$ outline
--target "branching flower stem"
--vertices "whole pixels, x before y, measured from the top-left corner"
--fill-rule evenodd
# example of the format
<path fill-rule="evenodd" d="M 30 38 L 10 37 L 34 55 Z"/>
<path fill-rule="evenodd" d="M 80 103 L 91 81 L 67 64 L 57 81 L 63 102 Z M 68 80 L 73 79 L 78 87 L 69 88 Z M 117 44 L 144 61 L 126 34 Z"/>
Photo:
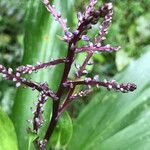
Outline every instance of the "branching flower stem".
<path fill-rule="evenodd" d="M 67 62 L 65 62 L 65 65 L 63 74 L 62 79 L 60 85 L 56 94 L 58 98 L 58 100 L 57 101 L 53 101 L 53 109 L 51 121 L 45 136 L 45 140 L 46 138 L 47 142 L 50 138 L 57 123 L 58 119 L 59 112 L 59 108 L 60 100 L 65 88 L 63 84 L 66 82 L 71 68 L 71 66 L 74 60 L 75 51 L 76 49 L 76 45 L 80 35 L 81 35 L 84 30 L 84 25 L 88 23 L 87 22 L 83 22 L 79 27 L 78 29 L 79 33 L 76 35 L 74 35 L 74 38 L 70 41 L 68 49 L 67 57 L 66 58 Z"/>
<path fill-rule="evenodd" d="M 64 71 L 62 77 L 62 79 L 57 92 L 56 94 L 58 98 L 58 100 L 57 101 L 53 101 L 53 106 L 52 117 L 48 128 L 44 138 L 45 140 L 49 141 L 56 125 L 58 121 L 58 119 L 61 114 L 69 105 L 72 100 L 77 97 L 85 95 L 91 92 L 93 90 L 89 90 L 78 92 L 80 93 L 74 96 L 73 95 L 76 85 L 80 84 L 87 85 L 91 85 L 104 86 L 108 88 L 109 89 L 113 88 L 114 89 L 119 90 L 123 92 L 131 91 L 135 89 L 134 85 L 123 85 L 119 86 L 118 84 L 114 83 L 112 84 L 108 82 L 104 84 L 104 82 L 90 81 L 91 82 L 84 81 L 70 82 L 70 83 L 67 81 L 68 77 L 72 64 L 73 63 L 75 54 L 80 52 L 85 51 L 88 53 L 82 65 L 77 71 L 76 75 L 76 79 L 80 78 L 84 72 L 85 68 L 88 63 L 94 52 L 99 51 L 104 51 L 109 52 L 116 51 L 120 48 L 114 48 L 107 45 L 108 46 L 101 46 L 101 43 L 97 43 L 100 42 L 104 39 L 105 34 L 107 33 L 107 29 L 111 21 L 112 11 L 112 5 L 113 4 L 109 3 L 103 6 L 99 9 L 99 12 L 94 13 L 94 6 L 96 2 L 95 0 L 90 0 L 90 4 L 87 8 L 86 13 L 86 17 L 80 15 L 82 15 L 80 12 L 78 15 L 79 19 L 78 26 L 76 32 L 72 33 L 68 31 L 65 31 L 65 35 L 65 39 L 68 43 L 68 52 L 66 58 L 67 61 L 65 62 Z M 80 39 L 81 41 L 81 37 L 84 30 L 88 30 L 91 28 L 91 24 L 93 24 L 97 23 L 97 22 L 100 17 L 105 17 L 104 21 L 102 25 L 102 30 L 99 34 L 100 36 L 95 39 L 95 43 L 93 43 L 93 47 L 86 47 L 77 48 L 77 44 Z M 60 105 L 60 101 L 65 89 L 68 91 L 67 96 L 64 101 L 62 105 Z M 60 21 L 55 14 L 57 13 L 52 11 L 51 7 L 49 7 L 50 10 L 55 17 L 62 26 L 64 30 L 64 26 Z M 46 8 L 49 5 L 51 4 L 46 4 Z"/>
<path fill-rule="evenodd" d="M 30 65 L 23 66 L 19 66 L 16 70 L 17 70 L 17 72 L 24 74 L 30 73 L 28 74 L 30 74 L 34 71 L 39 71 L 40 69 L 47 68 L 51 66 L 54 66 L 58 64 L 65 63 L 66 61 L 66 59 L 64 58 L 59 58 L 61 59 L 57 59 L 49 62 L 43 63 L 38 62 L 38 64 L 34 66 Z"/>
<path fill-rule="evenodd" d="M 69 43 L 67 57 L 66 56 L 67 62 L 65 64 L 64 70 L 61 82 L 58 90 L 56 94 L 58 98 L 58 100 L 57 101 L 53 101 L 53 109 L 51 121 L 50 123 L 47 131 L 45 137 L 45 138 L 48 142 L 50 138 L 56 125 L 58 120 L 59 110 L 59 106 L 61 97 L 64 91 L 65 86 L 64 88 L 63 82 L 64 83 L 65 83 L 68 77 L 71 67 L 72 64 L 74 59 L 73 59 L 74 57 L 77 44 L 77 41 L 81 38 L 79 38 L 82 33 L 88 24 L 90 24 L 90 23 L 92 19 L 88 19 L 81 23 L 77 30 L 78 30 L 78 32 L 72 39 Z M 73 90 L 71 90 L 71 93 L 73 93 Z"/>
<path fill-rule="evenodd" d="M 88 72 L 85 67 L 90 64 L 91 66 L 90 60 L 95 52 L 114 52 L 118 51 L 121 47 L 113 47 L 109 45 L 103 45 L 102 41 L 104 41 L 107 31 L 112 19 L 113 10 L 112 9 L 112 3 L 106 3 L 96 11 L 94 7 L 98 0 L 90 0 L 90 2 L 86 9 L 84 15 L 80 12 L 77 13 L 78 20 L 78 24 L 76 30 L 71 33 L 67 25 L 66 19 L 62 19 L 62 17 L 60 13 L 56 11 L 55 7 L 50 5 L 49 0 L 43 0 L 43 2 L 48 11 L 53 15 L 56 21 L 58 21 L 64 31 L 64 35 L 62 38 L 63 41 L 67 42 L 68 46 L 67 56 L 66 57 L 44 63 L 37 63 L 37 65 L 31 66 L 33 65 L 19 66 L 16 70 L 16 72 L 11 68 L 6 69 L 3 65 L 0 64 L 0 73 L 2 73 L 4 79 L 11 80 L 16 83 L 16 88 L 23 84 L 24 85 L 31 88 L 33 90 L 39 91 L 39 98 L 36 107 L 35 111 L 33 111 L 33 117 L 32 121 L 33 125 L 33 132 L 38 135 L 40 129 L 44 122 L 43 116 L 44 109 L 44 105 L 49 97 L 51 98 L 53 103 L 52 106 L 52 116 L 47 130 L 43 138 L 38 140 L 39 136 L 35 141 L 36 145 L 41 150 L 46 150 L 46 145 L 50 139 L 55 128 L 57 124 L 58 120 L 61 115 L 67 108 L 72 101 L 81 97 L 86 96 L 93 91 L 92 86 L 96 86 L 97 88 L 101 87 L 105 87 L 109 90 L 113 90 L 118 91 L 125 93 L 133 91 L 136 89 L 136 85 L 132 83 L 123 84 L 125 83 L 118 84 L 115 80 L 109 81 L 105 80 L 100 82 L 98 74 L 93 77 L 94 78 L 87 77 L 83 80 L 83 75 L 87 74 L 88 76 Z M 52 91 L 49 87 L 47 83 L 38 83 L 27 79 L 21 76 L 24 74 L 30 74 L 35 71 L 35 72 L 48 67 L 64 63 L 64 69 L 60 83 L 57 92 Z M 75 56 L 82 52 L 86 52 L 87 54 L 81 66 L 76 66 L 77 69 L 73 80 L 69 80 L 69 73 L 76 57 Z M 94 39 L 92 43 L 91 39 L 93 39 L 84 34 L 93 27 L 91 26 L 97 24 L 100 18 L 104 18 L 102 23 L 99 28 L 100 28 L 99 34 Z M 75 89 L 77 85 L 82 85 L 86 87 L 84 90 L 81 90 L 77 93 L 75 93 Z M 78 47 L 78 42 L 82 40 L 88 42 L 88 44 L 80 47 Z M 66 90 L 67 94 L 62 103 L 61 102 L 63 95 Z"/>
<path fill-rule="evenodd" d="M 90 23 L 92 19 L 88 19 L 88 20 L 83 21 L 80 26 L 79 26 L 77 30 L 78 30 L 78 34 L 74 35 L 74 36 L 70 42 L 69 43 L 67 56 L 66 58 L 67 62 L 65 64 L 64 71 L 62 77 L 62 79 L 60 85 L 56 94 L 58 98 L 58 100 L 57 101 L 53 101 L 53 109 L 51 121 L 49 125 L 48 129 L 45 135 L 45 136 L 44 140 L 45 138 L 48 142 L 50 138 L 57 123 L 58 119 L 59 112 L 59 108 L 60 100 L 65 88 L 63 84 L 64 83 L 66 82 L 71 68 L 72 63 L 73 63 L 75 52 L 77 45 L 77 43 L 80 38 L 79 38 L 82 33 L 88 24 L 90 24 Z M 73 93 L 73 90 L 72 91 Z"/>

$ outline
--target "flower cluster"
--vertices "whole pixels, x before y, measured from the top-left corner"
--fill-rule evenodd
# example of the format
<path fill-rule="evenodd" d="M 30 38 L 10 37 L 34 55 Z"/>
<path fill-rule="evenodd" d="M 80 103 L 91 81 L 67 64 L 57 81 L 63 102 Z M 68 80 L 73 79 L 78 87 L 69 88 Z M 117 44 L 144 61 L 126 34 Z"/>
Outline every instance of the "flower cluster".
<path fill-rule="evenodd" d="M 34 131 L 37 135 L 39 131 L 44 122 L 42 115 L 44 111 L 43 106 L 46 102 L 49 96 L 53 101 L 53 108 L 51 120 L 49 126 L 45 135 L 42 140 L 36 142 L 41 150 L 45 148 L 46 143 L 50 138 L 60 116 L 73 100 L 86 96 L 93 91 L 92 85 L 98 87 L 96 88 L 104 87 L 109 90 L 113 90 L 118 91 L 125 93 L 136 90 L 136 85 L 132 83 L 123 84 L 125 83 L 118 84 L 115 80 L 110 81 L 106 80 L 102 81 L 99 80 L 99 76 L 97 75 L 92 78 L 88 77 L 88 71 L 86 69 L 86 65 L 93 65 L 90 60 L 94 53 L 101 52 L 115 52 L 119 50 L 121 46 L 113 47 L 108 44 L 104 46 L 103 41 L 107 38 L 105 37 L 108 32 L 108 28 L 112 20 L 113 8 L 112 3 L 106 3 L 101 7 L 95 10 L 95 6 L 98 0 L 91 0 L 84 13 L 80 12 L 77 13 L 78 22 L 77 27 L 73 32 L 69 31 L 70 27 L 67 27 L 67 23 L 66 19 L 62 19 L 62 17 L 60 13 L 56 11 L 55 7 L 50 5 L 49 0 L 43 0 L 43 2 L 48 11 L 53 15 L 56 21 L 58 21 L 64 31 L 63 39 L 68 45 L 68 52 L 66 57 L 55 60 L 45 63 L 38 63 L 34 67 L 33 65 L 19 66 L 15 71 L 11 68 L 6 69 L 3 65 L 0 65 L 0 71 L 3 75 L 4 79 L 11 80 L 16 83 L 16 87 L 19 87 L 20 85 L 24 85 L 31 88 L 31 89 L 39 91 L 39 98 L 37 103 L 36 108 L 33 112 L 34 116 L 32 120 L 33 128 Z M 62 74 L 62 78 L 57 92 L 55 92 L 49 88 L 47 83 L 36 83 L 21 76 L 24 74 L 30 74 L 35 71 L 53 66 L 61 63 L 65 64 L 64 65 L 64 71 Z M 82 52 L 86 52 L 87 54 L 84 61 L 83 61 L 82 65 L 76 65 L 76 72 L 73 80 L 69 80 L 68 76 L 77 54 Z M 88 36 L 87 33 L 88 30 L 92 29 L 93 25 L 97 24 L 100 18 L 103 18 L 103 20 L 99 27 L 99 33 L 93 38 Z M 74 93 L 75 89 L 77 85 L 82 85 L 86 86 L 86 90 L 82 90 L 77 93 Z M 78 43 L 80 40 L 85 41 L 86 45 L 78 47 Z M 61 102 L 64 92 L 66 89 L 67 93 L 62 103 Z M 84 80 L 83 75 L 87 74 L 87 76 Z"/>

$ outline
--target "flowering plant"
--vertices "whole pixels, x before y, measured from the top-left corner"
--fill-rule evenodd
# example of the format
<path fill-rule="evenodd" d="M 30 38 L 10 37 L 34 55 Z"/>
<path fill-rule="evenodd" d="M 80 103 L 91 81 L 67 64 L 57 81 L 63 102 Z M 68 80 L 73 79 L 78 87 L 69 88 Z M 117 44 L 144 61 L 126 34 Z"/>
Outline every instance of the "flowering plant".
<path fill-rule="evenodd" d="M 67 20 L 62 18 L 61 14 L 56 11 L 55 7 L 50 4 L 48 0 L 44 0 L 43 2 L 48 11 L 53 15 L 56 21 L 58 21 L 64 31 L 64 35 L 60 38 L 69 45 L 68 46 L 67 56 L 65 58 L 61 58 L 44 63 L 38 63 L 34 66 L 32 65 L 20 66 L 14 70 L 11 68 L 6 68 L 2 65 L 0 65 L 0 71 L 3 75 L 4 79 L 11 80 L 16 83 L 16 87 L 23 85 L 39 92 L 39 96 L 36 108 L 33 113 L 34 115 L 32 120 L 33 128 L 33 132 L 38 135 L 39 131 L 42 126 L 44 122 L 42 115 L 44 111 L 43 107 L 49 97 L 52 99 L 53 105 L 52 116 L 46 133 L 42 140 L 37 138 L 35 142 L 39 149 L 45 149 L 47 143 L 50 139 L 60 116 L 67 108 L 71 102 L 81 97 L 86 96 L 94 90 L 93 86 L 96 86 L 98 88 L 105 87 L 109 90 L 113 90 L 118 91 L 125 93 L 136 90 L 136 85 L 132 83 L 123 83 L 119 84 L 114 80 L 109 81 L 105 79 L 104 82 L 100 80 L 98 75 L 96 75 L 92 78 L 88 77 L 88 71 L 86 70 L 86 66 L 94 64 L 90 60 L 94 53 L 101 52 L 109 52 L 109 53 L 118 51 L 120 48 L 120 46 L 116 47 L 113 47 L 109 45 L 104 45 L 103 41 L 106 39 L 106 35 L 108 32 L 108 28 L 111 24 L 113 12 L 113 8 L 112 3 L 107 3 L 97 9 L 95 7 L 97 0 L 90 0 L 89 4 L 86 8 L 84 13 L 80 12 L 77 13 L 78 23 L 76 28 L 74 31 L 70 31 L 70 29 L 67 25 Z M 49 88 L 48 83 L 37 83 L 22 76 L 25 74 L 30 74 L 41 69 L 48 68 L 56 65 L 61 63 L 65 64 L 64 65 L 64 72 L 63 70 L 61 81 L 57 91 L 56 92 Z M 75 59 L 78 54 L 83 52 L 87 53 L 82 65 L 75 64 L 76 70 L 74 77 L 71 81 L 68 76 L 71 69 L 74 64 Z M 87 35 L 88 31 L 92 29 L 93 25 L 97 24 L 102 17 L 103 19 L 102 23 L 99 26 L 99 33 L 94 38 Z M 83 90 L 82 90 L 77 93 L 76 94 L 75 89 L 79 84 L 84 86 Z M 85 44 L 83 46 L 79 46 L 79 41 L 85 41 Z M 65 95 L 63 95 L 64 91 L 67 91 Z M 85 74 L 87 77 L 83 78 Z"/>

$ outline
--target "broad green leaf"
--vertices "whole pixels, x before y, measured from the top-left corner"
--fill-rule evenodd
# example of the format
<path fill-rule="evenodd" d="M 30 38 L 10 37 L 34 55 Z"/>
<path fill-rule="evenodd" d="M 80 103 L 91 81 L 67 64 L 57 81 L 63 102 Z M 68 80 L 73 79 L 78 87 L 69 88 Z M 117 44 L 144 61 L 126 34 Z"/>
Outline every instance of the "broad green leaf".
<path fill-rule="evenodd" d="M 38 138 L 37 134 L 36 134 L 29 130 L 28 132 L 29 136 L 28 145 L 28 150 L 32 150 L 36 147 L 34 147 L 34 142 L 36 139 L 37 138 Z"/>
<path fill-rule="evenodd" d="M 62 30 L 60 26 L 51 16 L 44 6 L 41 0 L 30 0 L 28 4 L 26 15 L 25 26 L 24 52 L 22 64 L 36 64 L 36 62 L 45 62 L 65 56 L 67 52 L 66 44 L 59 40 L 57 36 L 62 34 Z M 20 88 L 17 93 L 15 102 L 13 110 L 12 119 L 14 123 L 19 141 L 20 149 L 26 150 L 28 146 L 28 135 L 26 131 L 29 125 L 27 122 L 27 120 L 33 117 L 32 113 L 30 109 L 31 107 L 36 108 L 33 106 L 33 102 L 37 101 L 38 93 L 30 89 Z M 50 69 L 45 69 L 31 75 L 30 78 L 35 81 L 40 82 L 45 82 L 45 81 L 49 83 L 49 87 L 56 92 L 61 78 L 61 74 L 60 74 L 63 70 L 63 64 L 62 64 Z M 57 0 L 55 2 L 56 9 L 57 7 L 59 11 L 63 12 L 63 16 L 67 16 L 71 25 L 71 16 L 73 0 L 71 1 L 65 0 L 61 1 Z M 43 137 L 47 128 L 50 119 L 51 107 L 51 103 L 52 102 L 48 101 L 45 107 L 45 117 L 46 121 L 44 126 L 40 134 L 42 138 Z M 70 124 L 70 120 L 69 121 Z"/>
<path fill-rule="evenodd" d="M 72 135 L 73 129 L 72 125 L 72 121 L 70 117 L 67 112 L 64 112 L 64 113 L 61 118 L 60 118 L 58 123 L 56 127 L 55 134 L 54 132 L 51 142 L 51 146 L 52 144 L 53 149 L 58 149 L 58 150 L 66 147 L 66 146 L 70 141 Z"/>
<path fill-rule="evenodd" d="M 150 146 L 150 85 L 150 77 L 149 79 L 150 71 L 150 51 L 146 52 L 139 60 L 133 61 L 125 71 L 119 74 L 116 78 L 119 82 L 133 82 L 137 84 L 137 89 L 135 92 L 126 94 L 106 91 L 107 90 L 103 90 L 97 94 L 92 98 L 90 102 L 82 111 L 74 122 L 74 130 L 72 139 L 69 145 L 69 150 L 75 150 L 79 149 L 84 150 L 139 150 L 149 150 Z M 147 49 L 150 50 L 150 47 Z"/>
<path fill-rule="evenodd" d="M 0 150 L 18 150 L 18 145 L 16 133 L 12 122 L 7 115 L 7 114 L 4 113 L 0 107 Z"/>

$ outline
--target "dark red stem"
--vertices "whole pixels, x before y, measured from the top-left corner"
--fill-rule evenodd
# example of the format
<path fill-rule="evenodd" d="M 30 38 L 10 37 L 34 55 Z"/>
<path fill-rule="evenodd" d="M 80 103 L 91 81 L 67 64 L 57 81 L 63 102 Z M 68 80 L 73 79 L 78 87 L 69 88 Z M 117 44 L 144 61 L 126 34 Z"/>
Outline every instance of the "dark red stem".
<path fill-rule="evenodd" d="M 67 56 L 66 59 L 64 70 L 60 85 L 56 94 L 58 98 L 58 100 L 57 101 L 53 101 L 53 106 L 52 117 L 48 128 L 45 135 L 44 140 L 45 138 L 48 142 L 53 132 L 58 120 L 59 110 L 59 106 L 61 97 L 64 92 L 64 88 L 65 89 L 63 82 L 64 84 L 67 80 L 69 72 L 70 72 L 71 66 L 74 60 L 75 51 L 76 49 L 76 45 L 78 41 L 81 38 L 79 38 L 82 33 L 85 29 L 87 25 L 91 22 L 92 19 L 87 19 L 89 20 L 86 20 L 79 26 L 77 30 L 79 31 L 79 33 L 75 35 L 74 36 L 69 43 Z"/>

